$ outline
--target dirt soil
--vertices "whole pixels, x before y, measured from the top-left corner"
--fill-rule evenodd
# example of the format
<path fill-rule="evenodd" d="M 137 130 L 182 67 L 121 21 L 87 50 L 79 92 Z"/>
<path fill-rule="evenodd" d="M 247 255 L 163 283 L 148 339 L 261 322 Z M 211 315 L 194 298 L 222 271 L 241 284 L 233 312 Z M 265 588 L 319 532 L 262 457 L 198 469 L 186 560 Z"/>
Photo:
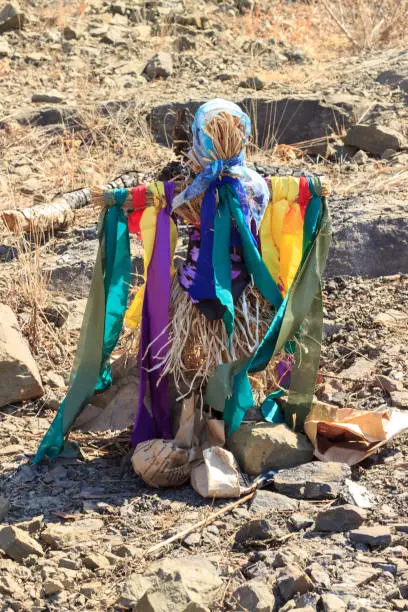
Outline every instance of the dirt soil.
<path fill-rule="evenodd" d="M 46 392 L 42 399 L 0 409 L 0 527 L 17 526 L 43 548 L 18 560 L 0 550 L 0 611 L 103 610 L 260 610 L 408 610 L 408 435 L 401 435 L 352 471 L 351 479 L 367 488 L 371 498 L 364 525 L 389 528 L 379 545 L 352 540 L 351 530 L 322 532 L 315 527 L 316 514 L 332 506 L 351 502 L 344 483 L 334 499 L 301 500 L 282 508 L 266 497 L 263 509 L 248 502 L 170 546 L 148 555 L 148 548 L 231 503 L 201 499 L 191 488 L 151 490 L 134 473 L 129 462 L 129 430 L 91 434 L 75 430 L 70 438 L 81 446 L 83 458 L 64 457 L 35 466 L 29 463 L 65 392 L 76 348 L 97 246 L 97 208 L 90 206 L 76 212 L 75 225 L 40 239 L 12 235 L 0 222 L 0 301 L 12 307 L 40 370 Z M 336 26 L 319 2 L 187 2 L 156 0 L 149 2 L 88 0 L 74 3 L 20 2 L 25 28 L 0 33 L 0 210 L 48 201 L 58 192 L 104 184 L 127 170 L 138 170 L 150 178 L 177 158 L 172 148 L 159 143 L 166 133 L 166 112 L 174 124 L 175 103 L 220 97 L 237 100 L 252 99 L 255 108 L 263 100 L 307 99 L 329 104 L 342 101 L 356 122 L 368 118 L 408 137 L 408 92 L 401 84 L 408 81 L 408 56 L 400 36 L 370 48 L 358 49 Z M 339 406 L 370 410 L 395 407 L 408 411 L 408 265 L 391 273 L 361 275 L 357 261 L 348 276 L 334 258 L 324 285 L 324 339 L 316 397 Z M 250 149 L 250 160 L 285 173 L 299 170 L 327 175 L 332 184 L 331 211 L 338 228 L 349 221 L 346 211 L 373 202 L 376 213 L 383 202 L 385 220 L 408 195 L 408 153 L 405 145 L 384 156 L 370 152 L 356 160 L 357 149 L 343 144 L 347 127 L 339 124 L 329 136 L 330 151 L 312 149 L 328 138 L 286 143 L 284 125 L 271 117 L 269 146 L 258 144 Z M 189 557 L 210 561 L 222 583 L 200 602 L 174 599 L 147 601 L 135 574 L 147 576 L 156 561 Z M 236 532 L 256 519 L 269 520 L 269 536 L 236 542 Z M 289 594 L 282 585 L 281 566 L 297 568 L 301 576 Z M 146 76 L 145 64 L 158 52 L 165 53 L 159 75 Z M 134 273 L 140 273 L 141 248 L 132 243 Z M 258 595 L 243 596 L 238 589 L 256 582 Z M 152 126 L 153 111 L 159 107 L 160 122 Z M 120 342 L 121 350 L 130 346 L 127 335 Z M 261 587 L 267 590 L 263 604 L 259 595 Z M 378 79 L 387 70 L 396 74 Z M 340 598 L 329 603 L 328 593 Z"/>

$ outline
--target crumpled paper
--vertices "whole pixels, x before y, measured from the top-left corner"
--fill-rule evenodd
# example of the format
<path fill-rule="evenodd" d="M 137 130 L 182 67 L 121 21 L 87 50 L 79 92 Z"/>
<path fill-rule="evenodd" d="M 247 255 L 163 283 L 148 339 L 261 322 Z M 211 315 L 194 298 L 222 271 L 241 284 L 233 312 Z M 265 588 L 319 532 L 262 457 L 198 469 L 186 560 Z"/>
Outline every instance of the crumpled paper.
<path fill-rule="evenodd" d="M 383 410 L 368 411 L 349 408 L 340 408 L 327 404 L 316 402 L 313 406 L 305 422 L 304 428 L 315 449 L 315 456 L 322 461 L 332 461 L 345 463 L 351 466 L 361 462 L 398 434 L 408 430 L 408 413 L 404 413 L 397 410 Z"/>

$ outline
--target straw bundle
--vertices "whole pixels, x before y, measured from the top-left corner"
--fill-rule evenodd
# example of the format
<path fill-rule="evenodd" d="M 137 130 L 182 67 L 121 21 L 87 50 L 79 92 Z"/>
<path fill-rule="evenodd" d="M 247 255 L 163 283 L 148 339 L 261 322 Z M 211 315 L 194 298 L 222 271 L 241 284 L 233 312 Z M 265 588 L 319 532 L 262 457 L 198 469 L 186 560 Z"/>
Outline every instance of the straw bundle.
<path fill-rule="evenodd" d="M 248 286 L 235 307 L 235 328 L 232 335 L 230 353 L 227 349 L 227 335 L 222 320 L 210 321 L 203 315 L 180 286 L 176 275 L 172 283 L 170 313 L 169 336 L 165 354 L 159 355 L 162 377 L 168 374 L 172 374 L 180 399 L 193 391 L 201 392 L 209 377 L 219 364 L 236 360 L 251 354 L 260 343 L 274 316 L 273 309 L 253 286 Z M 276 360 L 274 360 L 265 371 L 253 377 L 255 388 L 276 388 L 277 382 L 274 375 Z"/>

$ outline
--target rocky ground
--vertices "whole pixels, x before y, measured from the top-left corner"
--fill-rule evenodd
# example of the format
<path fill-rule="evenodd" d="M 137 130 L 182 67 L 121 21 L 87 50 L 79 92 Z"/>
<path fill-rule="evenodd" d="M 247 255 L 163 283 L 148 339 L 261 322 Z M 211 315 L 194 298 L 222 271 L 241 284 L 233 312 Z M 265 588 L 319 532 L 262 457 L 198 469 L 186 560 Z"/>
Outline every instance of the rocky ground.
<path fill-rule="evenodd" d="M 316 396 L 339 407 L 408 409 L 408 228 L 407 224 L 408 162 L 408 53 L 397 29 L 389 41 L 359 50 L 316 3 L 227 1 L 198 3 L 158 0 L 149 2 L 92 0 L 66 4 L 23 2 L 18 9 L 0 5 L 0 210 L 48 201 L 58 192 L 106 183 L 129 169 L 151 176 L 177 157 L 171 147 L 179 117 L 187 126 L 198 102 L 217 95 L 243 102 L 255 121 L 254 142 L 249 158 L 268 173 L 314 172 L 328 176 L 333 186 L 330 208 L 333 222 L 333 241 L 324 289 L 325 335 Z M 13 236 L 0 224 L 0 568 L 0 610 L 106 610 L 173 611 L 237 610 L 373 611 L 408 610 L 407 435 L 398 437 L 356 468 L 315 462 L 280 473 L 273 484 L 242 505 L 159 551 L 148 552 L 151 546 L 226 507 L 230 502 L 202 500 L 190 487 L 156 491 L 145 486 L 130 468 L 127 423 L 116 424 L 116 432 L 73 433 L 71 438 L 80 445 L 84 458 L 66 457 L 34 467 L 28 463 L 65 392 L 76 347 L 95 256 L 97 210 L 91 206 L 77 212 L 74 225 L 47 237 Z M 93 402 L 96 411 L 113 404 L 127 406 L 138 388 L 133 370 L 116 368 L 113 393 Z M 134 270 L 140 270 L 140 247 L 133 243 Z M 30 372 L 30 377 L 16 379 L 16 367 Z M 129 346 L 129 337 L 122 337 L 120 351 Z"/>

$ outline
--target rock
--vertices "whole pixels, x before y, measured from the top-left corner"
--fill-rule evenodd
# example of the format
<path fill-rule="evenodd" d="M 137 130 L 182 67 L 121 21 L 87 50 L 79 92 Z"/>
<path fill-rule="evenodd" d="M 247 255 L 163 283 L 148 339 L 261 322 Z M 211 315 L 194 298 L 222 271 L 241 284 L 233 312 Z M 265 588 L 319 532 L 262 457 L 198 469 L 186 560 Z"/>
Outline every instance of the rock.
<path fill-rule="evenodd" d="M 63 377 L 55 372 L 51 370 L 44 375 L 44 383 L 50 386 L 51 388 L 56 389 L 64 389 L 65 387 L 65 382 Z"/>
<path fill-rule="evenodd" d="M 166 52 L 159 52 L 150 59 L 147 63 L 143 71 L 144 74 L 151 80 L 158 78 L 162 78 L 166 79 L 173 74 L 173 63 L 172 58 L 170 54 Z"/>
<path fill-rule="evenodd" d="M 24 25 L 25 21 L 25 17 L 16 1 L 6 3 L 0 11 L 0 33 L 11 30 L 22 29 Z"/>
<path fill-rule="evenodd" d="M 54 595 L 64 590 L 64 587 L 62 583 L 56 580 L 46 580 L 43 584 L 43 589 L 46 596 L 49 597 Z"/>
<path fill-rule="evenodd" d="M 27 521 L 20 523 L 19 522 L 16 526 L 30 533 L 34 533 L 39 531 L 39 530 L 43 528 L 44 524 L 43 520 L 44 516 L 43 515 L 39 515 Z"/>
<path fill-rule="evenodd" d="M 81 561 L 78 559 L 73 559 L 66 557 L 62 557 L 59 561 L 58 566 L 65 569 L 72 570 L 77 570 L 81 568 Z"/>
<path fill-rule="evenodd" d="M 364 151 L 360 150 L 353 155 L 352 160 L 353 162 L 359 164 L 357 165 L 362 165 L 366 163 L 368 160 L 368 156 Z"/>
<path fill-rule="evenodd" d="M 395 525 L 395 527 L 396 531 L 408 534 L 408 522 L 404 522 L 406 523 L 399 523 Z"/>
<path fill-rule="evenodd" d="M 332 593 L 326 593 L 321 596 L 321 603 L 323 608 L 323 612 L 342 612 L 346 610 L 347 606 L 345 602 L 336 595 Z"/>
<path fill-rule="evenodd" d="M 386 546 L 390 544 L 392 539 L 390 528 L 386 526 L 374 526 L 370 527 L 362 527 L 358 529 L 350 531 L 350 541 L 357 544 L 363 543 L 371 547 Z"/>
<path fill-rule="evenodd" d="M 397 153 L 398 152 L 394 150 L 396 149 L 389 148 L 384 150 L 381 156 L 382 159 L 388 160 L 393 158 Z"/>
<path fill-rule="evenodd" d="M 388 393 L 395 391 L 402 391 L 402 383 L 387 376 L 378 373 L 375 377 L 375 382 L 383 389 Z"/>
<path fill-rule="evenodd" d="M 389 85 L 393 89 L 399 88 L 404 90 L 404 82 L 407 78 L 408 74 L 404 69 L 389 69 L 382 72 L 377 76 L 376 81 L 383 84 Z"/>
<path fill-rule="evenodd" d="M 312 518 L 300 513 L 295 513 L 290 516 L 289 522 L 296 531 L 304 530 L 313 525 L 314 521 Z"/>
<path fill-rule="evenodd" d="M 32 538 L 24 531 L 16 527 L 9 526 L 1 528 L 0 532 L 0 549 L 7 555 L 15 561 L 20 562 L 28 556 L 30 555 L 43 556 L 44 552 L 40 544 Z"/>
<path fill-rule="evenodd" d="M 108 559 L 104 556 L 100 554 L 96 553 L 91 553 L 86 556 L 83 561 L 85 567 L 92 570 L 101 569 L 107 569 L 110 567 L 110 563 Z"/>
<path fill-rule="evenodd" d="M 64 27 L 63 32 L 63 37 L 67 40 L 76 40 L 79 38 L 79 34 L 77 30 L 72 27 L 68 25 Z"/>
<path fill-rule="evenodd" d="M 392 404 L 395 407 L 400 408 L 404 408 L 402 409 L 408 408 L 408 390 L 404 390 L 400 391 L 394 391 L 390 393 Z"/>
<path fill-rule="evenodd" d="M 122 558 L 139 558 L 143 556 L 143 549 L 133 545 L 129 544 L 121 544 L 116 546 L 112 547 L 112 553 Z"/>
<path fill-rule="evenodd" d="M 357 528 L 366 520 L 367 516 L 366 511 L 356 506 L 349 504 L 331 507 L 318 513 L 316 517 L 316 531 L 333 532 L 348 531 L 348 530 Z"/>
<path fill-rule="evenodd" d="M 9 499 L 3 496 L 0 496 L 0 522 L 1 522 L 6 518 L 9 508 L 10 504 Z"/>
<path fill-rule="evenodd" d="M 293 511 L 297 510 L 299 506 L 299 502 L 281 494 L 266 490 L 258 490 L 252 500 L 250 507 L 251 514 L 266 516 L 276 511 Z"/>
<path fill-rule="evenodd" d="M 89 539 L 93 533 L 99 531 L 104 525 L 103 521 L 99 519 L 82 519 L 70 525 L 49 524 L 41 535 L 42 540 L 53 548 L 58 549 L 62 549 L 79 541 Z"/>
<path fill-rule="evenodd" d="M 34 93 L 32 96 L 31 101 L 34 103 L 60 103 L 64 101 L 65 97 L 64 95 L 56 91 L 53 90 L 48 92 Z"/>
<path fill-rule="evenodd" d="M 153 581 L 145 588 L 146 584 L 138 580 L 137 588 L 145 591 L 132 609 L 142 612 L 149 610 L 170 610 L 176 612 L 187 609 L 186 606 L 190 605 L 189 609 L 194 609 L 191 605 L 206 606 L 211 605 L 223 584 L 214 565 L 205 558 L 192 556 L 184 558 L 167 558 L 151 563 L 149 577 Z M 161 602 L 166 602 L 166 607 L 159 607 Z M 156 607 L 151 606 L 154 601 Z"/>
<path fill-rule="evenodd" d="M 370 377 L 375 367 L 375 363 L 363 357 L 357 357 L 353 365 L 346 369 L 342 371 L 342 376 L 349 379 L 356 380 L 364 380 Z"/>
<path fill-rule="evenodd" d="M 309 577 L 295 564 L 284 567 L 278 570 L 276 579 L 279 592 L 282 598 L 285 602 L 293 598 L 297 594 L 301 595 L 313 589 L 313 584 Z"/>
<path fill-rule="evenodd" d="M 346 129 L 352 125 L 354 113 L 359 112 L 360 101 L 356 104 L 356 98 L 346 99 L 342 96 L 333 99 L 329 102 L 323 102 L 315 97 L 298 97 L 286 97 L 276 100 L 258 98 L 255 105 L 252 97 L 236 101 L 249 115 L 253 125 L 257 125 L 256 136 L 256 144 L 263 147 L 271 143 L 275 144 L 277 138 L 279 143 L 292 144 L 326 137 L 329 132 L 335 133 L 339 125 L 344 125 Z M 192 101 L 161 104 L 153 108 L 147 119 L 151 132 L 158 143 L 168 147 L 172 141 L 171 136 L 177 111 L 181 108 L 185 108 L 193 116 L 203 100 Z M 275 125 L 285 125 L 281 138 L 277 135 L 271 135 L 270 121 L 273 116 Z"/>
<path fill-rule="evenodd" d="M 143 597 L 148 590 L 154 586 L 154 578 L 144 576 L 135 573 L 129 576 L 123 585 L 121 590 L 121 594 L 117 604 L 126 608 L 131 608 L 137 604 Z"/>
<path fill-rule="evenodd" d="M 0 408 L 11 403 L 41 397 L 44 393 L 38 368 L 31 354 L 28 346 L 19 329 L 16 317 L 11 309 L 4 304 L 0 304 L 0 361 L 1 365 L 0 388 Z"/>
<path fill-rule="evenodd" d="M 346 478 L 345 485 L 345 489 L 343 494 L 347 501 L 361 508 L 368 509 L 372 508 L 375 504 L 375 500 L 372 494 L 368 490 L 367 488 L 357 482 L 347 479 Z"/>
<path fill-rule="evenodd" d="M 349 465 L 333 462 L 310 462 L 295 468 L 284 470 L 277 474 L 274 479 L 275 488 L 281 493 L 299 499 L 333 499 L 337 497 L 346 478 L 351 476 L 351 471 Z"/>
<path fill-rule="evenodd" d="M 237 588 L 232 594 L 232 599 L 235 607 L 238 605 L 237 609 L 246 610 L 253 612 L 273 612 L 276 605 L 276 600 L 271 587 L 263 582 L 255 580 L 252 580 Z"/>
<path fill-rule="evenodd" d="M 351 127 L 344 139 L 344 143 L 358 148 L 373 154 L 381 156 L 385 150 L 391 148 L 397 151 L 405 147 L 406 143 L 404 137 L 394 129 L 375 124 L 371 125 L 358 124 Z"/>
<path fill-rule="evenodd" d="M 244 544 L 255 541 L 269 540 L 276 535 L 276 527 L 272 522 L 264 519 L 257 519 L 249 521 L 238 530 L 235 536 L 235 543 Z"/>
<path fill-rule="evenodd" d="M 257 76 L 255 75 L 256 76 L 251 76 L 249 77 L 245 80 L 240 82 L 239 85 L 241 87 L 251 89 L 258 91 L 262 90 L 265 86 L 265 82 Z"/>
<path fill-rule="evenodd" d="M 296 466 L 311 460 L 313 456 L 313 447 L 305 435 L 296 433 L 291 430 L 284 424 L 274 425 L 264 422 L 258 423 L 245 423 L 228 438 L 228 448 L 235 456 L 243 471 L 251 475 L 258 475 L 266 471 Z"/>
<path fill-rule="evenodd" d="M 330 589 L 331 585 L 330 577 L 327 571 L 320 564 L 316 562 L 311 564 L 307 569 L 307 573 L 310 577 L 314 585 L 326 589 Z"/>
<path fill-rule="evenodd" d="M 175 40 L 175 47 L 178 52 L 183 52 L 187 51 L 196 50 L 197 46 L 196 40 L 194 38 L 186 36 L 181 36 Z"/>
<path fill-rule="evenodd" d="M 20 586 L 9 572 L 5 572 L 2 568 L 2 574 L 0 577 L 0 594 L 11 596 L 19 599 L 24 597 L 24 593 Z"/>
<path fill-rule="evenodd" d="M 11 48 L 8 43 L 8 42 L 4 40 L 5 41 L 0 40 L 0 58 L 5 57 L 10 57 L 12 53 Z"/>

